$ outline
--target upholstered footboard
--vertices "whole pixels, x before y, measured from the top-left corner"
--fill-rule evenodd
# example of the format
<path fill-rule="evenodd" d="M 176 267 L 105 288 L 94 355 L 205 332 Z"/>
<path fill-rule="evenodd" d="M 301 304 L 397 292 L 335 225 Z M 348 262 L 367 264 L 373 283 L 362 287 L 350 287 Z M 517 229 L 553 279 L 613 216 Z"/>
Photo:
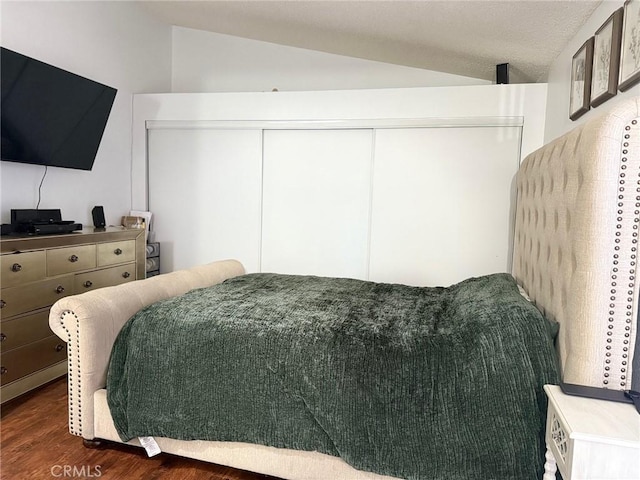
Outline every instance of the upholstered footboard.
<path fill-rule="evenodd" d="M 105 387 L 108 364 L 112 346 L 120 329 L 138 310 L 159 300 L 183 294 L 190 290 L 215 284 L 245 273 L 244 268 L 238 261 L 228 260 L 213 263 L 121 285 L 100 289 L 61 299 L 51 308 L 49 323 L 55 334 L 68 343 L 69 432 L 87 439 L 95 438 L 93 400 L 94 392 Z"/>
<path fill-rule="evenodd" d="M 179 295 L 193 289 L 212 285 L 245 273 L 243 266 L 238 261 L 226 260 L 112 287 L 105 288 L 61 299 L 51 308 L 50 325 L 53 331 L 68 344 L 69 429 L 72 434 L 80 436 L 86 441 L 102 439 L 120 442 L 107 405 L 105 385 L 107 372 L 112 346 L 121 328 L 140 309 L 157 301 Z M 164 452 L 279 477 L 293 479 L 394 480 L 390 477 L 356 470 L 339 458 L 315 452 L 304 452 L 243 443 L 199 441 L 183 441 L 156 437 L 159 447 Z M 127 442 L 139 446 L 138 439 Z"/>

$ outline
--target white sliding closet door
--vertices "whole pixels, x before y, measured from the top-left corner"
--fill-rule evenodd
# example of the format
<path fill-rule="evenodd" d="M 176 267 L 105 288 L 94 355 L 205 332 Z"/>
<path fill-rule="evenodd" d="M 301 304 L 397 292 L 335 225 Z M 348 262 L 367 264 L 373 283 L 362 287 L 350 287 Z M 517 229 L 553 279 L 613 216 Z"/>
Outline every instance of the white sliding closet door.
<path fill-rule="evenodd" d="M 262 271 L 296 274 L 307 274 L 359 278 L 367 278 L 372 149 L 372 130 L 366 129 L 343 130 L 268 130 L 264 133 L 262 256 Z"/>
<path fill-rule="evenodd" d="M 232 258 L 240 260 L 249 272 L 258 271 L 260 250 L 262 130 L 170 129 L 152 129 L 148 131 L 149 208 L 153 215 L 154 229 L 157 241 L 161 242 L 161 268 L 163 272 L 185 268 L 218 260 Z"/>
<path fill-rule="evenodd" d="M 477 127 L 473 128 L 439 128 L 383 129 L 376 131 L 372 212 L 370 279 L 374 281 L 395 282 L 424 286 L 449 285 L 469 277 L 510 270 L 512 230 L 513 179 L 519 164 L 520 127 Z"/>

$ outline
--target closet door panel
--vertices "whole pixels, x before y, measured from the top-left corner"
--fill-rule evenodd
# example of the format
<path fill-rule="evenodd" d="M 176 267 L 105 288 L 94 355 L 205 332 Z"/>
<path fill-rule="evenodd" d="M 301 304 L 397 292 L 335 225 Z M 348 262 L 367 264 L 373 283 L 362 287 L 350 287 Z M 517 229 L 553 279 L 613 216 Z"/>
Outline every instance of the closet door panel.
<path fill-rule="evenodd" d="M 161 242 L 161 270 L 165 272 L 194 266 L 217 260 L 233 258 L 241 261 L 249 273 L 259 270 L 261 208 L 262 130 L 174 129 L 153 129 L 148 131 L 149 208 L 152 213 L 156 240 Z"/>
<path fill-rule="evenodd" d="M 264 132 L 262 256 L 262 271 L 296 274 L 307 274 L 359 278 L 367 278 L 372 148 L 372 130 L 272 130 Z"/>
<path fill-rule="evenodd" d="M 472 128 L 425 128 L 376 130 L 372 214 L 370 279 L 375 281 L 396 282 L 422 286 L 449 285 L 469 277 L 510 270 L 512 231 L 513 180 L 519 163 L 520 127 L 476 127 Z"/>

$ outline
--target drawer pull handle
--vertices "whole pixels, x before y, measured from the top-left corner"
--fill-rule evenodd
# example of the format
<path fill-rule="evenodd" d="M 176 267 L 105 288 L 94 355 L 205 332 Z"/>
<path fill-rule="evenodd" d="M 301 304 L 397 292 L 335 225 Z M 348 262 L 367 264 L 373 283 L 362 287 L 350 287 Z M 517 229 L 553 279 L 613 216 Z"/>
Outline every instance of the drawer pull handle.
<path fill-rule="evenodd" d="M 92 282 L 90 280 L 86 280 L 88 281 L 85 281 L 83 285 L 84 285 L 84 287 L 88 288 L 92 286 Z"/>
<path fill-rule="evenodd" d="M 129 272 L 125 271 L 122 275 L 122 277 L 126 279 L 127 278 L 129 278 L 131 274 Z"/>
<path fill-rule="evenodd" d="M 118 248 L 114 250 L 114 254 L 116 255 L 120 255 L 124 252 L 119 248 Z"/>
<path fill-rule="evenodd" d="M 62 351 L 64 348 L 65 347 L 61 344 L 57 344 L 55 348 L 55 351 L 58 352 Z"/>
<path fill-rule="evenodd" d="M 0 333 L 0 342 L 2 342 L 7 338 L 5 334 L 4 333 Z"/>
<path fill-rule="evenodd" d="M 22 270 L 22 266 L 20 264 L 16 263 L 14 263 L 11 268 L 11 271 L 14 272 L 18 272 Z"/>
<path fill-rule="evenodd" d="M 64 292 L 65 290 L 65 289 L 62 285 L 58 285 L 56 289 L 55 290 L 56 293 L 60 294 Z"/>
<path fill-rule="evenodd" d="M 72 255 L 69 257 L 69 261 L 73 263 L 77 262 L 79 260 L 78 256 L 74 255 Z"/>
<path fill-rule="evenodd" d="M 8 370 L 7 369 L 7 368 L 3 366 L 1 367 L 0 368 L 0 374 L 2 374 L 2 375 L 6 374 Z"/>
<path fill-rule="evenodd" d="M 0 308 L 4 308 L 6 306 L 6 302 L 4 300 L 0 300 Z"/>

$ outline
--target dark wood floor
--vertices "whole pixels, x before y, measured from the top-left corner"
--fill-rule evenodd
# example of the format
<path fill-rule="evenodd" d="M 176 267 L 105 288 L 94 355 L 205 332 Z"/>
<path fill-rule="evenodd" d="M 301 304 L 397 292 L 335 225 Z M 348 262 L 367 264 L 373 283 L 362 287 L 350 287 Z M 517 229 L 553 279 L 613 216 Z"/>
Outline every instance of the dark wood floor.
<path fill-rule="evenodd" d="M 2 407 L 0 458 L 0 479 L 7 480 L 69 478 L 99 478 L 107 480 L 175 480 L 274 480 L 274 478 L 201 462 L 163 453 L 148 459 L 143 449 L 111 443 L 98 449 L 85 448 L 82 444 L 82 438 L 69 434 L 67 423 L 67 394 L 66 377 L 49 384 Z"/>

